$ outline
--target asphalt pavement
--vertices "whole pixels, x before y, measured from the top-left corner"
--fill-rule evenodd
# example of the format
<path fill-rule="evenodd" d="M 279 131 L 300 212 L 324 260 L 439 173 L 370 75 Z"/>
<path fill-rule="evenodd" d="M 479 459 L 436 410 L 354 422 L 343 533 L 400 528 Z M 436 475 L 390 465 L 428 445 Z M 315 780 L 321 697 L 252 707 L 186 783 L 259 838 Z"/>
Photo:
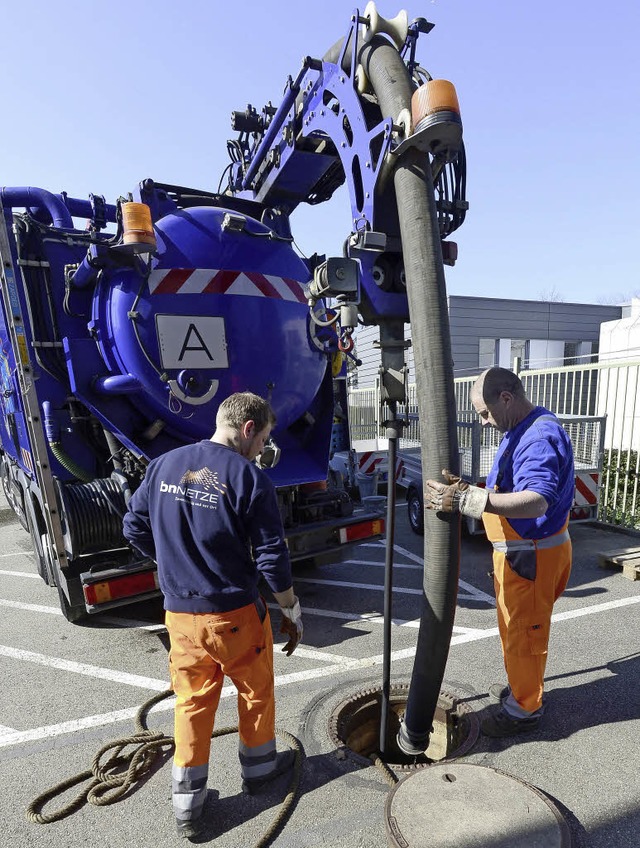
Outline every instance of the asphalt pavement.
<path fill-rule="evenodd" d="M 99 807 L 85 804 L 62 820 L 45 825 L 29 822 L 24 812 L 35 797 L 67 777 L 89 769 L 96 752 L 109 741 L 131 736 L 138 707 L 168 687 L 166 634 L 159 602 L 127 607 L 80 625 L 67 623 L 59 610 L 56 590 L 45 586 L 37 575 L 29 538 L 3 501 L 0 505 L 0 754 L 2 844 L 9 846 L 156 848 L 184 843 L 175 835 L 170 796 L 170 753 L 162 753 L 148 774 L 113 805 Z M 484 538 L 463 539 L 460 589 L 454 631 L 443 687 L 470 715 L 471 747 L 458 761 L 503 771 L 542 791 L 561 812 L 571 832 L 573 845 L 588 848 L 637 848 L 640 830 L 637 757 L 640 722 L 639 584 L 599 565 L 599 554 L 640 545 L 640 538 L 593 525 L 573 524 L 574 564 L 570 585 L 556 606 L 546 675 L 547 715 L 538 731 L 511 739 L 493 740 L 477 734 L 479 719 L 495 706 L 489 702 L 488 686 L 504 680 L 493 598 L 490 547 Z M 295 587 L 303 605 L 305 641 L 289 659 L 278 650 L 284 639 L 276 632 L 275 664 L 279 747 L 287 746 L 286 731 L 300 740 L 304 753 L 297 804 L 290 819 L 272 844 L 280 848 L 384 848 L 388 843 L 384 811 L 391 787 L 380 770 L 336 741 L 332 721 L 347 701 L 380 686 L 382 673 L 384 546 L 377 542 L 350 549 L 340 562 L 295 571 Z M 288 777 L 280 778 L 266 795 L 249 797 L 242 795 L 235 733 L 213 739 L 205 827 L 197 842 L 229 848 L 253 848 L 272 825 L 288 789 Z M 402 501 L 397 509 L 392 640 L 393 685 L 410 682 L 421 598 L 423 539 L 411 533 Z M 166 698 L 149 712 L 149 727 L 172 734 L 172 700 Z M 225 686 L 216 724 L 218 728 L 235 726 L 235 689 Z M 46 806 L 45 813 L 72 799 L 82 787 L 75 787 Z"/>

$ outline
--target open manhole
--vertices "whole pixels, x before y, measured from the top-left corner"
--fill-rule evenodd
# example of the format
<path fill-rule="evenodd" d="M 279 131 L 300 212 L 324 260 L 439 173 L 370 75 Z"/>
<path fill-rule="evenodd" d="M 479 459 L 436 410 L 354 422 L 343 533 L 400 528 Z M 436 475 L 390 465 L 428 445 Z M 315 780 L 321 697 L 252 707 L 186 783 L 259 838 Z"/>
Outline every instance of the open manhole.
<path fill-rule="evenodd" d="M 452 694 L 442 690 L 438 700 L 429 745 L 424 753 L 416 758 L 401 751 L 396 742 L 396 736 L 405 711 L 409 690 L 409 684 L 393 684 L 390 690 L 385 762 L 398 770 L 410 770 L 443 760 L 455 759 L 469 753 L 479 736 L 479 722 L 475 713 Z M 329 720 L 329 734 L 336 747 L 346 747 L 354 754 L 371 763 L 370 757 L 379 753 L 379 742 L 382 695 L 381 686 L 358 692 L 341 702 L 333 711 Z"/>

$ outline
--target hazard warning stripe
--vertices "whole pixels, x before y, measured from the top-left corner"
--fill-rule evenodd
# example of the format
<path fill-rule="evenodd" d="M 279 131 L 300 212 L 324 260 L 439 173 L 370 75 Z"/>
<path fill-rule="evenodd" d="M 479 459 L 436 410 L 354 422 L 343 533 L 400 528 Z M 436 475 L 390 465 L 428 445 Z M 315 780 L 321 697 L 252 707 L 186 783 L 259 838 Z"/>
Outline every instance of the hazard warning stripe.
<path fill-rule="evenodd" d="M 246 295 L 251 296 L 260 296 L 297 302 L 307 303 L 302 283 L 293 279 L 253 272 L 246 272 L 221 269 L 191 269 L 176 268 L 152 271 L 148 281 L 151 294 L 191 294 L 196 293 Z"/>
<path fill-rule="evenodd" d="M 30 453 L 25 449 L 21 447 L 21 454 L 24 464 L 28 470 L 32 473 L 34 473 L 32 458 Z"/>
<path fill-rule="evenodd" d="M 576 475 L 575 482 L 575 500 L 577 505 L 593 504 L 597 504 L 598 484 L 598 474 L 583 474 L 581 475 Z"/>
<path fill-rule="evenodd" d="M 383 460 L 387 461 L 387 452 L 380 453 L 378 452 L 367 451 L 360 456 L 358 464 L 361 473 L 369 474 L 373 473 Z M 400 457 L 396 457 L 396 464 L 395 481 L 397 481 L 402 476 L 404 468 L 404 463 Z"/>

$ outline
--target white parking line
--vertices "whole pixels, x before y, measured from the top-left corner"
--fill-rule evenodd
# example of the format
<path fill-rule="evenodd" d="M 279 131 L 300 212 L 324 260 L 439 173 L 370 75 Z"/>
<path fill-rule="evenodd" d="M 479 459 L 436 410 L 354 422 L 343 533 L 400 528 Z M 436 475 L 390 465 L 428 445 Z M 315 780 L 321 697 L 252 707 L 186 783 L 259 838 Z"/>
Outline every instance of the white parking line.
<path fill-rule="evenodd" d="M 305 578 L 296 578 L 294 583 L 308 583 L 320 585 L 362 589 L 380 591 L 384 591 L 384 586 L 377 584 L 369 584 L 327 579 Z M 423 594 L 423 589 L 415 589 L 393 586 L 393 593 L 417 595 Z"/>
<path fill-rule="evenodd" d="M 18 731 L 0 736 L 0 748 L 31 741 L 40 740 L 132 719 L 138 714 L 139 706 L 127 709 L 83 718 L 55 725 L 51 725 L 24 731 Z M 306 680 L 328 677 L 362 668 L 380 665 L 383 661 L 382 655 L 377 655 L 368 658 L 349 660 L 337 664 L 284 675 L 278 675 L 275 679 L 276 686 L 280 687 Z M 561 621 L 640 603 L 640 595 L 592 605 L 581 609 L 553 615 L 552 621 Z M 485 630 L 472 631 L 455 635 L 451 641 L 452 646 L 498 636 L 498 627 Z M 391 662 L 410 658 L 415 655 L 415 647 L 391 652 Z M 155 705 L 149 713 L 169 711 L 173 709 L 173 698 Z M 228 697 L 236 694 L 235 686 L 225 686 L 222 691 L 222 697 Z"/>
<path fill-rule="evenodd" d="M 58 607 L 54 607 L 11 601 L 4 599 L 0 599 L 0 606 L 28 611 L 59 615 L 62 615 L 62 610 Z"/>
<path fill-rule="evenodd" d="M 25 578 L 41 580 L 42 579 L 38 573 L 30 573 L 20 572 L 8 570 L 0 570 L 0 575 L 3 575 L 15 577 Z"/>
<path fill-rule="evenodd" d="M 384 586 L 379 584 L 368 584 L 345 581 L 315 578 L 304 578 L 296 577 L 295 583 L 310 583 L 320 585 L 331 585 L 339 587 L 380 591 L 384 591 Z M 495 601 L 487 596 L 480 598 L 477 596 L 483 594 L 462 581 L 459 581 L 460 585 L 468 586 L 470 593 L 462 592 L 458 592 L 457 596 L 459 600 L 467 600 L 480 601 L 495 606 Z M 423 589 L 416 589 L 393 586 L 393 594 L 423 595 Z"/>
<path fill-rule="evenodd" d="M 0 655 L 57 669 L 123 684 L 158 691 L 165 691 L 169 685 L 167 680 L 160 680 L 127 673 L 114 670 L 66 660 L 41 654 L 0 645 Z"/>

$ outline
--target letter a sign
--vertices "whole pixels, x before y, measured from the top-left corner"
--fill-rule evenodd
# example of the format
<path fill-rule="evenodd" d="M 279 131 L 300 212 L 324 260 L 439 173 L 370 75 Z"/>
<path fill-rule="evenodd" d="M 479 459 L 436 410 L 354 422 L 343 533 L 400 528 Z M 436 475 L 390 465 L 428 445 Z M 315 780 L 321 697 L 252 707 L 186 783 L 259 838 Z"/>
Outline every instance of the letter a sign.
<path fill-rule="evenodd" d="M 156 324 L 161 362 L 163 369 L 217 369 L 228 368 L 228 360 L 224 321 L 223 317 L 201 316 L 156 315 Z"/>

